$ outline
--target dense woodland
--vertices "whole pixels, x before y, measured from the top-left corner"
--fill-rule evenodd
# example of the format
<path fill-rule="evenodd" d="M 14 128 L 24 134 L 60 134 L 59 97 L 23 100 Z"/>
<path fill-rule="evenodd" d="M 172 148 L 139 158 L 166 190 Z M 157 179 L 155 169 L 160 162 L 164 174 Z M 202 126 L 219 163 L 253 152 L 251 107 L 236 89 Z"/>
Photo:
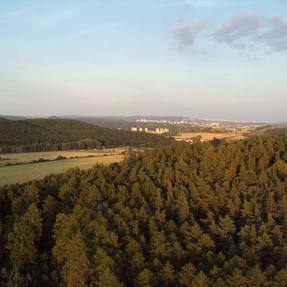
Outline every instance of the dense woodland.
<path fill-rule="evenodd" d="M 141 287 L 145 286 L 232 287 L 287 287 L 287 135 L 275 137 L 257 137 L 230 143 L 215 141 L 211 143 L 179 144 L 158 147 L 143 153 L 133 153 L 122 163 L 109 166 L 99 166 L 87 171 L 73 170 L 61 175 L 51 175 L 42 180 L 21 185 L 7 186 L 0 190 L 0 261 L 2 286 L 35 286 L 48 287 L 62 286 L 75 287 L 94 286 L 105 287 L 130 286 Z"/>
<path fill-rule="evenodd" d="M 60 150 L 83 149 L 101 147 L 126 146 L 125 145 L 150 147 L 159 144 L 167 144 L 173 141 L 170 139 L 155 135 L 125 131 L 115 129 L 101 128 L 94 125 L 73 120 L 61 119 L 34 119 L 15 121 L 0 118 L 0 153 L 19 152 L 30 152 L 43 151 Z"/>
<path fill-rule="evenodd" d="M 277 128 L 269 129 L 266 133 L 267 135 L 272 136 L 276 136 L 280 135 L 285 134 L 287 133 L 287 127 L 280 127 L 282 128 Z"/>

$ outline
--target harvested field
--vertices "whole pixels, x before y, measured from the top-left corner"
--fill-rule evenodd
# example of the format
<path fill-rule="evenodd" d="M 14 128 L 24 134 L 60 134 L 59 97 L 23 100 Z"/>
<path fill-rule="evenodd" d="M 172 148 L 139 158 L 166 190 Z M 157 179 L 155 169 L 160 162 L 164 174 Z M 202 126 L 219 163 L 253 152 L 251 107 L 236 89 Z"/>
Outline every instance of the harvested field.
<path fill-rule="evenodd" d="M 81 169 L 87 169 L 92 167 L 97 164 L 109 164 L 122 161 L 124 158 L 124 154 L 113 154 L 105 156 L 100 155 L 95 157 L 71 159 L 52 161 L 40 163 L 26 164 L 11 166 L 0 167 L 0 186 L 8 184 L 24 183 L 25 182 L 36 179 L 41 179 L 50 174 L 56 174 L 65 172 L 71 168 L 77 167 Z"/>
<path fill-rule="evenodd" d="M 64 157 L 68 159 L 73 158 L 80 158 L 92 156 L 111 155 L 115 154 L 120 154 L 127 151 L 128 148 L 122 147 L 124 148 L 104 149 L 85 150 L 67 151 L 56 151 L 40 152 L 22 153 L 4 154 L 0 154 L 0 167 L 8 163 L 13 164 L 26 163 L 39 160 L 40 159 L 50 160 L 54 160 L 60 156 Z"/>
<path fill-rule="evenodd" d="M 178 135 L 177 134 L 174 138 L 179 141 L 183 141 L 198 137 L 202 137 L 200 138 L 204 141 L 209 141 L 215 139 L 213 138 L 221 139 L 236 140 L 245 138 L 246 137 L 242 135 L 244 134 L 234 132 L 220 133 L 199 132 L 192 132 L 190 133 L 182 133 Z"/>

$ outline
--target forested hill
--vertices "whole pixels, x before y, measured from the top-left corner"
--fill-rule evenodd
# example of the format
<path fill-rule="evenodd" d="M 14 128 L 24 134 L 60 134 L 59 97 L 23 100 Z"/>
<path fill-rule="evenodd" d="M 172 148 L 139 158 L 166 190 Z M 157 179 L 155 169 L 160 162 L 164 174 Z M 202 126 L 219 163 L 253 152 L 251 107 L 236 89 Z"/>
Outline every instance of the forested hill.
<path fill-rule="evenodd" d="M 72 170 L 65 174 L 47 177 L 43 180 L 22 185 L 8 186 L 0 190 L 0 267 L 3 286 L 80 286 L 136 286 L 240 287 L 287 287 L 287 136 L 274 137 L 255 137 L 247 140 L 227 143 L 222 142 L 171 145 L 158 147 L 142 154 L 133 154 L 121 164 L 96 167 L 88 171 Z"/>
<path fill-rule="evenodd" d="M 5 152 L 37 151 L 70 149 L 74 149 L 94 147 L 105 146 L 107 147 L 123 145 L 142 146 L 153 146 L 157 144 L 163 144 L 172 143 L 171 139 L 166 138 L 159 136 L 141 133 L 135 133 L 113 129 L 101 128 L 94 125 L 73 120 L 61 119 L 32 119 L 20 121 L 13 121 L 0 118 L 0 151 Z"/>
<path fill-rule="evenodd" d="M 287 134 L 287 126 L 284 127 L 276 128 L 268 130 L 266 133 L 266 135 L 273 136 L 281 135 L 283 134 Z"/>

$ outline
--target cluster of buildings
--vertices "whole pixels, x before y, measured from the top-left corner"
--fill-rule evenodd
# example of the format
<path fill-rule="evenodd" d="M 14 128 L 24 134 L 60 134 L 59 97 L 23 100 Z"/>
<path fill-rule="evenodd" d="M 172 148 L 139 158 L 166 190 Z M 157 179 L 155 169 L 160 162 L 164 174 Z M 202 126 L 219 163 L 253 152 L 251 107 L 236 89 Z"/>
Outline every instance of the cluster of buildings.
<path fill-rule="evenodd" d="M 163 119 L 151 119 L 141 118 L 136 120 L 137 123 L 144 125 L 157 125 L 168 126 L 174 128 L 183 128 L 187 129 L 194 128 L 205 129 L 216 130 L 225 129 L 223 130 L 236 131 L 247 132 L 266 125 L 266 123 L 254 122 L 237 121 L 221 120 L 197 119 L 181 119 L 177 120 Z"/>
<path fill-rule="evenodd" d="M 133 127 L 132 126 L 131 131 L 136 132 L 142 132 L 154 134 L 165 134 L 169 133 L 169 129 L 167 128 L 157 128 L 154 130 L 150 130 L 147 128 L 137 127 Z"/>
<path fill-rule="evenodd" d="M 188 124 L 189 121 L 185 120 L 180 120 L 176 121 L 161 119 L 151 119 L 141 118 L 136 120 L 137 123 L 148 124 L 164 124 L 173 125 Z"/>
<path fill-rule="evenodd" d="M 136 132 L 144 132 L 148 133 L 149 131 L 149 129 L 147 128 L 143 128 L 133 127 L 132 126 L 131 131 Z"/>

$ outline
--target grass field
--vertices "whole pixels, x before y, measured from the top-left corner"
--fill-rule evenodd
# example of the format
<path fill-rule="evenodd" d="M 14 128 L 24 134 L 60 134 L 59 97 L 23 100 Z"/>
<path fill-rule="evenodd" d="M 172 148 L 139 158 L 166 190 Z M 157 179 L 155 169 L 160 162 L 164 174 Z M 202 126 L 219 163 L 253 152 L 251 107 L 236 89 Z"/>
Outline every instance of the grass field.
<path fill-rule="evenodd" d="M 23 183 L 31 180 L 44 178 L 47 174 L 56 174 L 64 172 L 71 168 L 79 167 L 81 169 L 86 169 L 90 168 L 95 165 L 100 163 L 105 164 L 109 164 L 122 161 L 125 155 L 122 154 L 113 154 L 105 156 L 99 156 L 88 158 L 84 158 L 70 159 L 54 161 L 39 163 L 27 164 L 12 166 L 0 167 L 0 186 L 8 184 Z"/>
<path fill-rule="evenodd" d="M 200 136 L 202 140 L 207 141 L 213 140 L 214 138 L 221 139 L 226 139 L 235 140 L 244 138 L 244 136 L 240 133 L 233 132 L 219 133 L 198 132 L 197 132 L 192 132 L 188 133 L 182 133 L 174 137 L 176 140 L 181 141 L 182 141 Z"/>
<path fill-rule="evenodd" d="M 24 153 L 4 154 L 0 154 L 0 167 L 3 166 L 8 163 L 12 164 L 21 163 L 25 163 L 41 159 L 51 160 L 55 160 L 58 156 L 62 156 L 68 158 L 95 156 L 98 156 L 106 154 L 110 155 L 115 154 L 119 154 L 126 151 L 128 149 L 123 147 L 124 148 L 106 149 L 83 150 L 69 151 L 61 151 L 39 152 Z"/>

